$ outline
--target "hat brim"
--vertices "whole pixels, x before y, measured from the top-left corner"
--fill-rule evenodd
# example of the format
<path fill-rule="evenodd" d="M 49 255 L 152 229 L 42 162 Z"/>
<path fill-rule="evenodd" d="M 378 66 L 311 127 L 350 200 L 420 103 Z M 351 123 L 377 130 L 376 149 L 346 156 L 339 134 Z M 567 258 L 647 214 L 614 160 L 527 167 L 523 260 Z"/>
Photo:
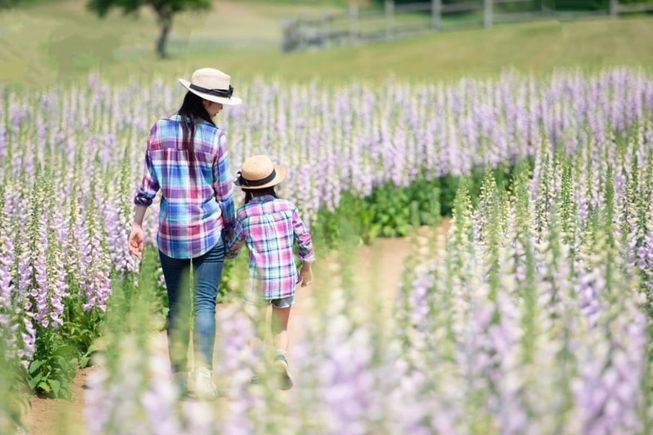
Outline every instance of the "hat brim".
<path fill-rule="evenodd" d="M 191 82 L 182 78 L 178 78 L 179 83 L 189 91 L 200 97 L 213 102 L 219 103 L 225 105 L 234 106 L 238 105 L 242 103 L 242 99 L 236 96 L 232 96 L 231 98 L 226 98 L 200 92 L 190 88 Z"/>
<path fill-rule="evenodd" d="M 275 169 L 276 175 L 274 179 L 267 183 L 263 185 L 259 186 L 247 186 L 241 185 L 236 179 L 235 184 L 241 187 L 241 189 L 246 190 L 259 190 L 275 186 L 279 184 L 284 181 L 286 175 L 286 171 L 284 167 L 280 165 L 275 165 Z"/>

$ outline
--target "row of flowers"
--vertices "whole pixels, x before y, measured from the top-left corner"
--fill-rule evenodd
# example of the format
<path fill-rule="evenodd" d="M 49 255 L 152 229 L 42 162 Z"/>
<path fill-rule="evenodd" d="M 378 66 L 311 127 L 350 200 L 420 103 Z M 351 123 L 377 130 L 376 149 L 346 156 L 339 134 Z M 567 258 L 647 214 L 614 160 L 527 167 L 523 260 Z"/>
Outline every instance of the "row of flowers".
<path fill-rule="evenodd" d="M 168 368 L 165 351 L 151 343 L 151 334 L 137 327 L 115 340 L 114 365 L 103 364 L 94 374 L 86 403 L 86 420 L 91 433 L 280 433 L 359 434 L 376 433 L 583 434 L 650 433 L 653 424 L 651 310 L 653 294 L 653 144 L 650 126 L 639 128 L 625 141 L 588 141 L 569 154 L 563 148 L 546 145 L 537 150 L 533 164 L 518 164 L 510 188 L 498 187 L 492 171 L 488 171 L 474 206 L 464 182 L 456 197 L 451 227 L 446 237 L 438 233 L 417 235 L 391 319 L 380 317 L 378 307 L 343 279 L 349 273 L 336 266 L 328 271 L 329 282 L 317 283 L 300 327 L 295 329 L 291 354 L 297 387 L 288 395 L 277 392 L 273 382 L 251 383 L 252 376 L 265 373 L 264 356 L 251 345 L 257 325 L 245 307 L 235 302 L 224 306 L 219 313 L 216 378 L 226 397 L 213 403 L 181 399 Z M 151 345 L 137 347 L 138 339 Z"/>
<path fill-rule="evenodd" d="M 651 129 L 641 128 L 653 109 L 653 80 L 641 71 L 614 68 L 592 76 L 579 72 L 560 72 L 545 80 L 511 74 L 484 81 L 464 79 L 453 85 L 413 84 L 389 81 L 379 88 L 360 83 L 336 87 L 318 84 L 291 85 L 262 81 L 249 83 L 242 91 L 246 104 L 225 113 L 219 124 L 226 128 L 232 165 L 237 167 L 245 156 L 263 151 L 290 169 L 282 194 L 298 203 L 308 221 L 319 225 L 319 210 L 334 211 L 345 195 L 363 199 L 383 187 L 386 201 L 394 194 L 388 186 L 405 189 L 417 180 L 432 180 L 447 175 L 465 175 L 478 166 L 489 167 L 531 159 L 543 147 L 555 145 L 567 154 L 580 155 L 589 163 L 605 158 L 598 149 L 607 149 L 610 157 L 621 155 L 620 141 L 637 131 L 640 148 L 639 165 L 645 161 L 645 145 L 651 142 Z M 85 86 L 21 92 L 3 88 L 0 111 L 0 333 L 7 342 L 8 354 L 17 356 L 28 371 L 32 389 L 56 395 L 66 394 L 65 383 L 75 365 L 83 365 L 113 288 L 139 268 L 125 247 L 131 216 L 131 197 L 143 171 L 144 139 L 153 120 L 174 112 L 182 97 L 181 91 L 159 80 L 116 87 L 92 75 Z M 148 215 L 145 226 L 150 242 L 156 230 L 157 204 Z M 595 198 L 583 196 L 577 213 L 587 213 Z M 403 202 L 385 213 L 397 215 Z M 395 225 L 394 216 L 380 216 Z"/>

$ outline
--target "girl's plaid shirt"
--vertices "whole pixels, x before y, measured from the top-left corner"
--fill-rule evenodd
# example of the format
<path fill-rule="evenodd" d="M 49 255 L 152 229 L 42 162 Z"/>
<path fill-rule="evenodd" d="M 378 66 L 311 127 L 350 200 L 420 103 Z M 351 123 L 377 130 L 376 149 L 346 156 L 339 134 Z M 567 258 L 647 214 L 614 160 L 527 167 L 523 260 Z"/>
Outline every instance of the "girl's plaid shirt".
<path fill-rule="evenodd" d="M 278 199 L 271 195 L 264 195 L 253 199 L 237 211 L 233 235 L 227 246 L 227 257 L 234 258 L 246 241 L 249 252 L 250 278 L 257 287 L 264 299 L 275 299 L 293 296 L 298 277 L 294 259 L 293 242 L 297 241 L 299 258 L 305 262 L 315 261 L 311 237 L 304 224 L 295 205 L 287 200 Z"/>
<path fill-rule="evenodd" d="M 223 228 L 228 230 L 232 227 L 234 219 L 234 206 L 224 131 L 205 121 L 201 120 L 195 123 L 194 139 L 191 152 L 183 138 L 181 118 L 178 114 L 168 118 L 157 121 L 151 129 L 148 139 L 145 160 L 145 169 L 141 184 L 134 199 L 135 205 L 150 206 L 158 190 L 162 190 L 159 218 L 159 228 L 157 239 L 158 248 L 166 255 L 173 258 L 192 258 L 202 255 L 215 246 L 220 240 Z"/>

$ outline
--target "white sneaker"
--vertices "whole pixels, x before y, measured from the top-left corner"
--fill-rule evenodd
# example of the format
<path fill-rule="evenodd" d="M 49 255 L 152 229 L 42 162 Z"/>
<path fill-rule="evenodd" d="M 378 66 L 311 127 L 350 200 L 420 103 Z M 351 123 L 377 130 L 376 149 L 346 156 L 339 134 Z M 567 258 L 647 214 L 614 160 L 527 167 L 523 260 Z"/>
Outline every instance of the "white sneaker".
<path fill-rule="evenodd" d="M 200 367 L 194 371 L 189 387 L 190 394 L 199 399 L 208 400 L 214 400 L 217 396 L 217 390 L 215 384 L 214 384 L 211 370 L 205 367 Z"/>
<path fill-rule="evenodd" d="M 276 357 L 274 362 L 278 377 L 279 381 L 279 389 L 284 390 L 290 390 L 293 386 L 293 381 L 290 375 L 288 367 L 288 362 L 285 353 L 279 353 Z"/>

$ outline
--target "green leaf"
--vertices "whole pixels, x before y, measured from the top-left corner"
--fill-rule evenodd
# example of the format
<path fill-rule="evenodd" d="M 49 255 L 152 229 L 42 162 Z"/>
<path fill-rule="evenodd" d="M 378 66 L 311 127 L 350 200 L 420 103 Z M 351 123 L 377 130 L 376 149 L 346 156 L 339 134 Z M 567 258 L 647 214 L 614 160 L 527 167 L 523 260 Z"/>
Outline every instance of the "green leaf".
<path fill-rule="evenodd" d="M 31 374 L 33 373 L 45 363 L 45 361 L 43 360 L 34 360 L 29 366 L 29 373 Z"/>
<path fill-rule="evenodd" d="M 80 368 L 84 368 L 87 367 L 90 360 L 90 358 L 86 355 L 82 355 L 79 360 L 79 366 Z"/>
<path fill-rule="evenodd" d="M 43 381 L 38 384 L 38 388 L 39 388 L 47 393 L 50 393 L 51 390 L 50 387 L 47 382 Z"/>
<path fill-rule="evenodd" d="M 57 395 L 58 395 L 61 385 L 59 381 L 55 379 L 52 379 L 48 381 L 51 387 L 54 394 Z"/>
<path fill-rule="evenodd" d="M 31 389 L 34 390 L 43 377 L 43 373 L 41 372 L 35 377 L 28 380 L 28 384 Z"/>
<path fill-rule="evenodd" d="M 68 360 L 64 357 L 60 355 L 59 355 L 55 357 L 55 361 L 56 360 L 59 367 L 63 368 L 69 365 Z"/>

